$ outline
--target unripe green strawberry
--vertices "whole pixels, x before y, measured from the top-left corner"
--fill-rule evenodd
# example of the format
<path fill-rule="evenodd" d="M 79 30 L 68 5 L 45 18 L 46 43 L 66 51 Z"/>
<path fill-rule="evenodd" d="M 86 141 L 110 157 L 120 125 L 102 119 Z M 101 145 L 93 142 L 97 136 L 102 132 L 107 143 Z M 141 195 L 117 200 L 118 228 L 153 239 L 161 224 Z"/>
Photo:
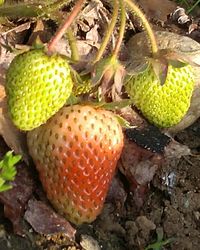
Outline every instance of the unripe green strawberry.
<path fill-rule="evenodd" d="M 80 224 L 86 222 L 92 222 L 101 211 L 112 178 L 123 147 L 123 135 L 121 127 L 116 117 L 109 111 L 88 106 L 75 105 L 67 107 L 65 106 L 44 124 L 28 133 L 27 138 L 30 155 L 31 155 L 39 172 L 40 179 L 47 194 L 48 198 L 56 210 L 66 217 L 67 219 L 76 224 Z"/>
<path fill-rule="evenodd" d="M 55 54 L 49 56 L 41 49 L 34 49 L 16 56 L 12 62 L 7 72 L 6 79 L 6 91 L 8 98 L 8 108 L 13 122 L 20 130 L 30 130 L 44 123 L 63 106 L 70 95 L 72 90 L 72 82 L 69 65 L 66 58 L 63 56 Z"/>
<path fill-rule="evenodd" d="M 182 67 L 175 67 L 169 64 L 166 78 L 164 84 L 162 85 L 158 77 L 154 72 L 152 65 L 149 65 L 146 70 L 133 77 L 127 82 L 126 86 L 126 90 L 135 105 L 149 121 L 157 126 L 162 128 L 166 127 L 170 127 L 177 124 L 184 116 L 189 108 L 192 94 L 194 86 L 194 76 L 193 69 L 191 65 L 186 65 Z"/>

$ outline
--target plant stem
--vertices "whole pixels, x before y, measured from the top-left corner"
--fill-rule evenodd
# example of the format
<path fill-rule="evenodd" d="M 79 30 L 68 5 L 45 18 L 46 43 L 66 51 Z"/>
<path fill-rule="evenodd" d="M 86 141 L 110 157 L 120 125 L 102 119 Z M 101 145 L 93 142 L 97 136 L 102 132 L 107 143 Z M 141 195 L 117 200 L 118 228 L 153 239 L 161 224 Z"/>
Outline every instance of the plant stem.
<path fill-rule="evenodd" d="M 68 4 L 69 1 L 61 0 L 58 1 L 52 0 L 53 1 L 49 0 L 47 4 L 46 1 L 40 8 L 42 9 L 43 13 L 48 15 L 50 13 L 56 10 L 57 10 L 63 6 Z"/>
<path fill-rule="evenodd" d="M 48 45 L 48 51 L 49 53 L 53 52 L 54 48 L 56 44 L 61 38 L 79 13 L 85 0 L 78 0 L 72 11 L 65 21 L 63 25 L 60 26 L 60 27 L 53 38 L 50 41 Z"/>
<path fill-rule="evenodd" d="M 102 58 L 100 57 L 102 57 L 105 50 L 111 37 L 115 26 L 117 21 L 118 14 L 119 8 L 119 4 L 118 0 L 114 0 L 113 9 L 112 19 L 109 25 L 105 36 L 99 49 L 95 59 L 94 60 L 94 64 Z"/>
<path fill-rule="evenodd" d="M 192 13 L 192 11 L 200 2 L 200 0 L 196 1 L 194 5 L 187 11 L 188 15 L 191 11 Z"/>
<path fill-rule="evenodd" d="M 47 8 L 47 12 L 52 12 L 58 9 L 59 9 L 65 5 L 69 4 L 71 1 L 69 0 L 60 0 L 58 1 L 48 1 Z"/>
<path fill-rule="evenodd" d="M 131 0 L 125 0 L 123 1 L 127 3 L 127 4 L 132 10 L 140 19 L 146 31 L 149 38 L 151 44 L 151 48 L 152 52 L 153 55 L 158 53 L 158 48 L 156 40 L 152 29 L 145 15 L 144 14 L 136 4 Z"/>
<path fill-rule="evenodd" d="M 121 23 L 120 25 L 119 36 L 114 49 L 113 54 L 114 57 L 117 57 L 120 50 L 121 45 L 123 40 L 126 24 L 126 14 L 124 2 L 123 0 L 119 0 L 121 9 L 121 14 L 120 19 Z"/>
<path fill-rule="evenodd" d="M 71 51 L 71 59 L 75 61 L 79 61 L 80 57 L 79 59 L 78 47 L 77 49 L 76 38 L 74 36 L 73 32 L 71 28 L 69 28 L 67 32 L 67 35 Z"/>

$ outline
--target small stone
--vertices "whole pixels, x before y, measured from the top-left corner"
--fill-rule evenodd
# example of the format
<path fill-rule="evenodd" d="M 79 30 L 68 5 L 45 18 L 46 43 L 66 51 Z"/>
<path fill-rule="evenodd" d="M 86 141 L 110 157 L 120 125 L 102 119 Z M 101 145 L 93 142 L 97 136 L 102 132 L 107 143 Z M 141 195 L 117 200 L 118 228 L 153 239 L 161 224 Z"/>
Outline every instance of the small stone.
<path fill-rule="evenodd" d="M 80 245 L 86 250 L 99 250 L 101 249 L 98 243 L 95 239 L 88 235 L 81 235 L 81 240 Z"/>

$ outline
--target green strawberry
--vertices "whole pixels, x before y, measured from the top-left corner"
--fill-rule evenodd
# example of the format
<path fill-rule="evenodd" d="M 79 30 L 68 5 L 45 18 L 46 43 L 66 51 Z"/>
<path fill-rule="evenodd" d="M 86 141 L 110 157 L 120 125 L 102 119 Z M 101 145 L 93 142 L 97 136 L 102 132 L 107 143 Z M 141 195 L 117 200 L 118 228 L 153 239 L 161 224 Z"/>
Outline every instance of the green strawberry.
<path fill-rule="evenodd" d="M 40 179 L 47 194 L 48 198 L 58 212 L 64 215 L 67 219 L 76 224 L 80 224 L 84 222 L 92 222 L 97 216 L 101 212 L 105 198 L 123 148 L 123 136 L 122 129 L 116 117 L 109 111 L 103 109 L 99 109 L 86 105 L 75 105 L 73 106 L 65 106 L 44 124 L 28 133 L 27 138 L 30 155 L 31 155 L 39 172 Z"/>
<path fill-rule="evenodd" d="M 6 77 L 6 91 L 8 99 L 8 108 L 13 122 L 20 130 L 30 130 L 39 126 L 44 123 L 62 107 L 71 94 L 73 85 L 71 77 L 70 68 L 66 58 L 63 56 L 55 54 L 51 55 L 47 55 L 42 49 L 34 49 L 16 56 L 8 69 Z"/>
<path fill-rule="evenodd" d="M 193 67 L 188 64 L 181 67 L 175 67 L 168 63 L 168 67 L 166 77 L 164 84 L 161 84 L 160 80 L 153 67 L 150 63 L 147 68 L 142 72 L 131 78 L 125 85 L 126 91 L 132 100 L 135 105 L 150 122 L 159 127 L 163 128 L 172 126 L 178 124 L 184 116 L 189 108 L 192 94 L 194 86 L 194 76 Z"/>

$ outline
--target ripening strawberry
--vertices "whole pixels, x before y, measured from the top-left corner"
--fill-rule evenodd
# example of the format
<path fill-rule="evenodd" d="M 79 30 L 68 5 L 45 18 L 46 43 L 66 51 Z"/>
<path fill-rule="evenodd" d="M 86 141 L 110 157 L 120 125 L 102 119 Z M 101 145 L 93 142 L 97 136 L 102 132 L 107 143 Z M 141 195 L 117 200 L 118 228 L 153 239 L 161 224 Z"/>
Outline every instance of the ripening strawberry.
<path fill-rule="evenodd" d="M 166 78 L 164 84 L 161 84 L 159 78 L 155 73 L 153 68 L 150 64 L 146 70 L 133 77 L 127 82 L 126 86 L 126 91 L 132 100 L 135 105 L 150 122 L 161 128 L 170 127 L 180 122 L 185 115 L 188 110 L 190 106 L 190 101 L 192 96 L 194 85 L 195 78 L 192 66 L 188 64 L 182 67 L 175 67 L 169 64 L 167 73 Z"/>
<path fill-rule="evenodd" d="M 21 130 L 30 130 L 39 126 L 44 123 L 62 107 L 71 94 L 73 85 L 71 77 L 70 68 L 68 63 L 66 57 L 57 54 L 49 55 L 46 54 L 43 49 L 34 49 L 16 56 L 8 69 L 6 77 L 6 91 L 8 99 L 8 109 L 14 124 Z"/>
<path fill-rule="evenodd" d="M 86 222 L 92 222 L 102 210 L 103 204 L 119 158 L 123 147 L 123 136 L 122 129 L 117 119 L 112 112 L 86 105 L 76 105 L 74 106 L 65 106 L 61 109 L 43 125 L 29 132 L 27 136 L 29 151 L 39 172 L 40 179 L 47 194 L 48 198 L 56 210 L 63 215 L 70 221 L 76 224 L 80 224 Z"/>

